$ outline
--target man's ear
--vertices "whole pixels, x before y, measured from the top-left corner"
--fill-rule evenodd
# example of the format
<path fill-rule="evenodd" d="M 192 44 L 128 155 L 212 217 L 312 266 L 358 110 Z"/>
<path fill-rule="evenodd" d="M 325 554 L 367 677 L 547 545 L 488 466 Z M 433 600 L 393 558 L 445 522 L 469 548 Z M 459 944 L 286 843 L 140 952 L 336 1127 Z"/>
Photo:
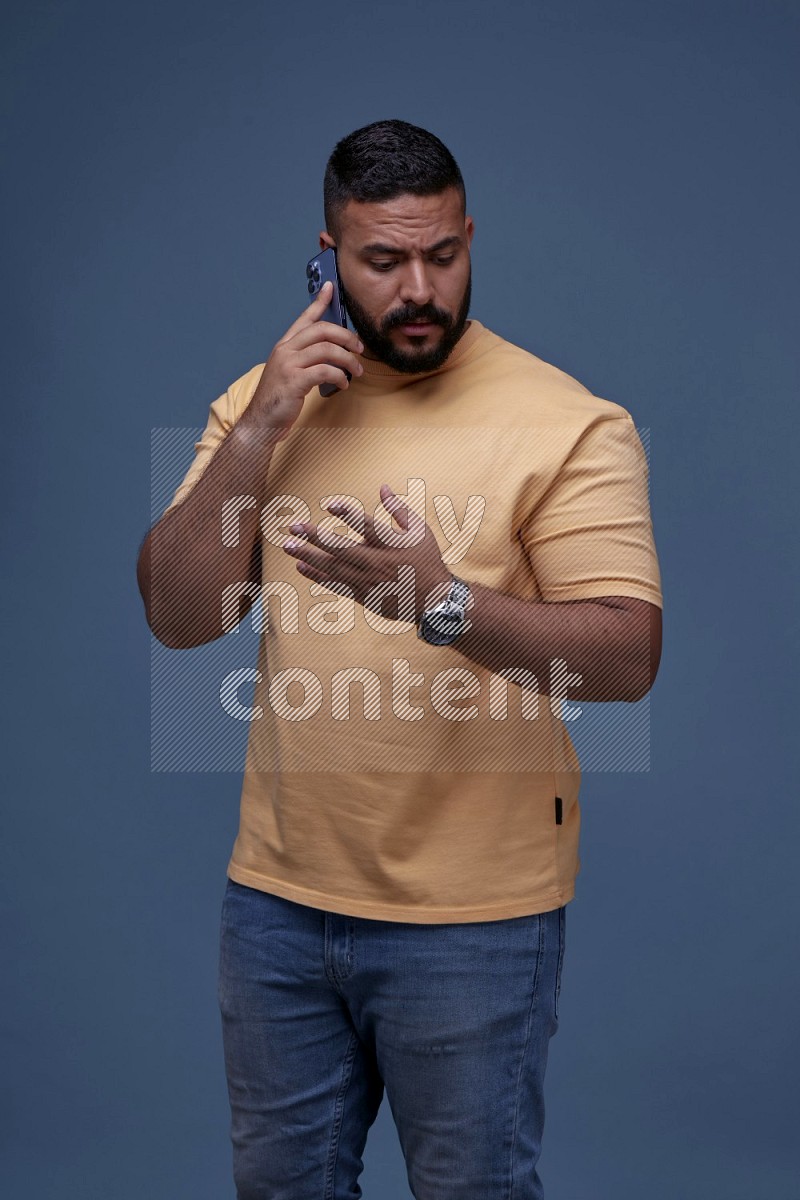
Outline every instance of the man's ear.
<path fill-rule="evenodd" d="M 468 246 L 470 248 L 474 232 L 474 223 L 471 216 L 465 216 L 465 232 Z"/>
<path fill-rule="evenodd" d="M 320 232 L 319 241 L 320 249 L 323 250 L 330 248 L 335 248 L 335 242 L 331 236 L 324 230 Z"/>

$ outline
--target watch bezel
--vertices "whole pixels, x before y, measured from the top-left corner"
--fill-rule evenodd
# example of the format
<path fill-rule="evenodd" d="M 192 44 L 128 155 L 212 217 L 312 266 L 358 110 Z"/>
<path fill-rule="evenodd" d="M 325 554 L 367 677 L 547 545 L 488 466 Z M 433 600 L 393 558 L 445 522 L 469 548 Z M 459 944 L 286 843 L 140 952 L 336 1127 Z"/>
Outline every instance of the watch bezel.
<path fill-rule="evenodd" d="M 464 631 L 467 625 L 466 614 L 466 602 L 462 603 L 452 598 L 452 593 L 460 591 L 466 599 L 470 594 L 468 584 L 454 576 L 448 595 L 432 608 L 423 613 L 417 629 L 417 637 L 432 645 L 443 645 L 452 644 Z M 451 625 L 451 629 L 440 630 L 436 623 L 443 618 L 446 623 Z"/>

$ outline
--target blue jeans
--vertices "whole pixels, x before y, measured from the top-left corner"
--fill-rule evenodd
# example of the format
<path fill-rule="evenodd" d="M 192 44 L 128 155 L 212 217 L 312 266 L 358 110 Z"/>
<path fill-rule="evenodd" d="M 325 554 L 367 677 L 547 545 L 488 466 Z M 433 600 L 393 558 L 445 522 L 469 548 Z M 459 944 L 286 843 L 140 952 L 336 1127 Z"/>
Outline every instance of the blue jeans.
<path fill-rule="evenodd" d="M 420 924 L 353 917 L 310 907 L 227 880 L 221 922 L 219 997 L 232 1125 L 233 1161 L 238 1200 L 358 1200 L 366 1136 L 379 1111 L 385 1088 L 405 1160 L 411 1191 L 416 1200 L 538 1200 L 544 1193 L 537 1170 L 544 1120 L 543 1086 L 549 1040 L 558 1028 L 558 1004 L 565 935 L 565 907 L 534 915 L 488 922 Z"/>

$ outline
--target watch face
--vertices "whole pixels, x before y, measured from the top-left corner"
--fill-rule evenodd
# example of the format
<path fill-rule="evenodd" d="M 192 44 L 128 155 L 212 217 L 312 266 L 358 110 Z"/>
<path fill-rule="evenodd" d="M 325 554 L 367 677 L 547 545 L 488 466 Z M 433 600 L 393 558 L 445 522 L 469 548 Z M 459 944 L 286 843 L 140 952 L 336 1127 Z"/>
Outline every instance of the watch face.
<path fill-rule="evenodd" d="M 453 611 L 438 611 L 428 616 L 423 617 L 420 628 L 421 635 L 428 643 L 436 645 L 445 645 L 453 641 L 463 629 L 464 623 L 463 610 L 457 609 Z"/>

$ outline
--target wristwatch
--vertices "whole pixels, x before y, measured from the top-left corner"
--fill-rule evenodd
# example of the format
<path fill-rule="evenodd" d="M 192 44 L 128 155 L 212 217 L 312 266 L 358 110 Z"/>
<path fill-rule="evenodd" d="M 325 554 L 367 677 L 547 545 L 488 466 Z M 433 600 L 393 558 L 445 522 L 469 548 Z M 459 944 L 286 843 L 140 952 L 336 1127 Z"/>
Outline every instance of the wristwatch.
<path fill-rule="evenodd" d="M 453 576 L 450 588 L 446 597 L 434 606 L 424 611 L 417 626 L 417 637 L 433 645 L 450 645 L 472 624 L 466 616 L 466 609 L 472 598 L 472 594 L 467 584 L 462 580 Z"/>

